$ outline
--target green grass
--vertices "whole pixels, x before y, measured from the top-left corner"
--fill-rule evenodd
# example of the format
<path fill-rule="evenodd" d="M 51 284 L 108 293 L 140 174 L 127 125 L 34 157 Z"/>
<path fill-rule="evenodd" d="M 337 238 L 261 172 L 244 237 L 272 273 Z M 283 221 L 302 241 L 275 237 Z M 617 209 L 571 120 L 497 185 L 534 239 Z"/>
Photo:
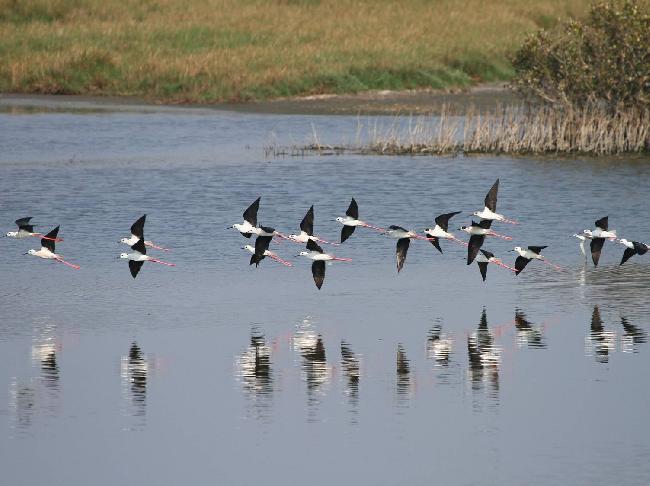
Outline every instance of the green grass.
<path fill-rule="evenodd" d="M 351 93 L 368 90 L 464 87 L 481 82 L 507 80 L 514 75 L 509 58 L 528 33 L 554 24 L 562 17 L 584 15 L 590 2 L 583 0 L 501 0 L 432 1 L 290 0 L 210 0 L 202 1 L 158 0 L 0 0 L 0 92 L 112 95 L 134 95 L 162 102 L 191 102 L 206 103 L 328 93 Z"/>

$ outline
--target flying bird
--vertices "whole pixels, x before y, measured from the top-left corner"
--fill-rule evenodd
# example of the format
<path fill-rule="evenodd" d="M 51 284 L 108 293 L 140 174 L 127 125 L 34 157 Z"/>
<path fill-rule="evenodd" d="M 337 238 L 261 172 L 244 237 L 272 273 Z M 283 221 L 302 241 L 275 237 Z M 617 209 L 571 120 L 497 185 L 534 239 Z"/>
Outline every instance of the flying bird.
<path fill-rule="evenodd" d="M 311 240 L 307 242 L 306 248 L 310 251 L 303 251 L 299 253 L 299 256 L 303 256 L 311 260 L 312 260 L 312 273 L 314 281 L 319 290 L 321 288 L 325 277 L 325 261 L 352 261 L 348 258 L 339 258 L 327 253 L 324 253 L 322 249 L 318 244 Z"/>
<path fill-rule="evenodd" d="M 486 250 L 481 249 L 476 259 L 483 281 L 486 281 L 488 263 L 496 264 L 511 271 L 516 272 L 514 268 L 508 266 L 502 263 L 501 260 L 495 257 L 494 254 Z"/>
<path fill-rule="evenodd" d="M 314 210 L 312 205 L 304 217 L 300 224 L 300 228 L 301 230 L 300 234 L 290 234 L 287 238 L 291 240 L 298 243 L 306 243 L 309 239 L 316 242 L 330 244 L 334 245 L 338 245 L 338 243 L 332 243 L 317 237 L 313 235 L 314 215 Z"/>
<path fill-rule="evenodd" d="M 276 254 L 268 249 L 270 243 L 273 237 L 271 234 L 266 236 L 258 236 L 255 242 L 255 246 L 247 245 L 242 248 L 245 249 L 252 253 L 250 260 L 250 265 L 256 264 L 256 268 L 262 260 L 267 256 L 287 266 L 292 266 L 292 264 L 282 259 Z"/>
<path fill-rule="evenodd" d="M 342 217 L 337 217 L 336 220 L 344 225 L 341 231 L 341 243 L 347 240 L 354 232 L 356 227 L 359 226 L 373 229 L 377 231 L 384 232 L 384 229 L 376 226 L 371 225 L 363 221 L 359 220 L 359 211 L 357 203 L 353 197 L 346 212 L 346 216 Z"/>
<path fill-rule="evenodd" d="M 385 232 L 387 235 L 398 239 L 396 247 L 397 273 L 399 273 L 403 267 L 404 263 L 410 243 L 410 239 L 422 239 L 427 240 L 428 238 L 421 236 L 414 232 L 392 224 Z"/>
<path fill-rule="evenodd" d="M 586 229 L 582 232 L 587 238 L 591 239 L 590 246 L 592 259 L 594 266 L 598 266 L 599 261 L 603 245 L 606 239 L 614 240 L 617 236 L 615 230 L 608 230 L 608 215 L 595 222 L 596 230 L 590 230 Z"/>
<path fill-rule="evenodd" d="M 524 248 L 517 246 L 511 251 L 517 252 L 519 256 L 516 258 L 515 265 L 515 276 L 522 272 L 528 263 L 533 260 L 538 260 L 552 266 L 557 270 L 562 270 L 562 268 L 554 264 L 547 261 L 543 255 L 540 252 L 548 246 L 529 246 Z"/>
<path fill-rule="evenodd" d="M 233 228 L 240 232 L 245 238 L 250 238 L 253 232 L 253 229 L 257 227 L 257 217 L 261 196 L 260 196 L 244 211 L 243 216 L 243 223 L 238 224 L 234 224 L 228 228 Z"/>
<path fill-rule="evenodd" d="M 131 225 L 131 236 L 128 238 L 123 238 L 119 241 L 129 246 L 133 246 L 136 242 L 140 240 L 144 240 L 144 226 L 146 219 L 146 214 L 143 215 Z M 158 250 L 165 251 L 170 251 L 169 249 L 161 247 L 157 245 L 150 241 L 144 241 L 144 245 Z"/>
<path fill-rule="evenodd" d="M 441 253 L 443 252 L 440 246 L 439 239 L 449 239 L 458 243 L 464 246 L 468 246 L 466 243 L 456 238 L 453 234 L 448 231 L 449 220 L 454 216 L 461 213 L 459 211 L 439 215 L 435 219 L 435 228 L 425 228 L 424 233 L 430 238 L 428 238 L 436 249 Z"/>
<path fill-rule="evenodd" d="M 64 264 L 70 267 L 78 270 L 81 267 L 66 261 L 59 255 L 55 253 L 55 241 L 61 241 L 57 239 L 59 228 L 59 225 L 41 239 L 41 249 L 39 250 L 30 249 L 25 255 L 29 254 L 44 259 L 51 259 Z"/>
<path fill-rule="evenodd" d="M 625 239 L 619 239 L 618 242 L 622 244 L 626 247 L 621 260 L 620 265 L 622 265 L 634 255 L 644 255 L 650 248 L 650 247 L 644 243 L 633 241 L 629 241 Z"/>
<path fill-rule="evenodd" d="M 20 239 L 28 237 L 41 237 L 41 239 L 51 239 L 39 233 L 34 232 L 34 225 L 30 223 L 32 217 L 26 217 L 15 220 L 15 223 L 18 227 L 18 231 L 13 231 L 7 232 L 5 236 L 13 238 Z M 59 242 L 63 241 L 62 239 L 57 238 L 52 241 Z"/>
<path fill-rule="evenodd" d="M 121 259 L 127 259 L 130 271 L 133 278 L 136 278 L 144 262 L 147 261 L 173 267 L 175 266 L 175 264 L 162 261 L 151 257 L 146 254 L 146 247 L 143 240 L 138 240 L 135 244 L 131 246 L 132 253 L 121 253 L 119 257 Z"/>
<path fill-rule="evenodd" d="M 463 226 L 458 229 L 471 235 L 468 245 L 468 252 L 467 265 L 471 264 L 474 260 L 483 244 L 486 236 L 495 236 L 506 240 L 510 240 L 513 238 L 496 233 L 490 229 L 492 220 L 483 219 L 478 223 L 472 221 L 470 226 Z"/>
<path fill-rule="evenodd" d="M 518 224 L 516 221 L 505 218 L 503 215 L 496 213 L 497 199 L 499 180 L 498 178 L 485 197 L 485 206 L 483 210 L 474 212 L 473 215 L 485 220 L 493 220 L 513 224 Z"/>
<path fill-rule="evenodd" d="M 586 259 L 585 243 L 587 239 L 591 239 L 585 234 L 573 234 L 572 236 L 578 239 L 580 243 L 579 244 L 579 245 L 581 252 L 585 258 Z"/>

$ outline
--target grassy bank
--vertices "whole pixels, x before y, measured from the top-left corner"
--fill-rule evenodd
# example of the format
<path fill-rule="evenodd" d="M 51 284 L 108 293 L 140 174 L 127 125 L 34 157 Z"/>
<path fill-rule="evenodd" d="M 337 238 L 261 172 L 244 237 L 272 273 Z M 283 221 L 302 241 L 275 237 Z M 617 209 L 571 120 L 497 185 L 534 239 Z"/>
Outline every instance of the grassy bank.
<path fill-rule="evenodd" d="M 349 93 L 372 89 L 392 89 L 463 87 L 477 82 L 509 79 L 513 73 L 509 58 L 528 32 L 553 24 L 559 18 L 585 14 L 590 3 L 585 0 L 512 0 L 418 1 L 286 0 L 264 1 L 242 0 L 0 0 L 0 92 L 120 95 L 133 95 L 166 102 L 203 102 L 232 101 L 324 93 Z"/>

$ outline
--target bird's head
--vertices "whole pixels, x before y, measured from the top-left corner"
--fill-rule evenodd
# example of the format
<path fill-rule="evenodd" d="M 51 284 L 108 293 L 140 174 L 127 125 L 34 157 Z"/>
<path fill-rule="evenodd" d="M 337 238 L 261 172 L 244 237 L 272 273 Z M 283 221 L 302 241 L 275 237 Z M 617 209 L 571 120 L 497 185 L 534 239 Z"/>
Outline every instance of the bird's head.
<path fill-rule="evenodd" d="M 306 251 L 302 251 L 297 255 L 300 256 L 308 256 L 310 253 Z"/>
<path fill-rule="evenodd" d="M 7 232 L 5 236 L 8 237 L 16 237 L 18 234 L 18 232 L 12 231 L 8 232 Z"/>
<path fill-rule="evenodd" d="M 591 237 L 592 235 L 592 231 L 587 229 L 585 229 L 584 231 L 583 229 L 583 234 L 588 236 Z"/>
<path fill-rule="evenodd" d="M 249 245 L 245 245 L 242 249 L 247 250 L 250 252 L 255 253 L 255 250 L 253 246 Z"/>
<path fill-rule="evenodd" d="M 30 249 L 27 253 L 31 255 L 36 255 L 37 251 L 38 250 L 32 249 Z"/>
<path fill-rule="evenodd" d="M 338 222 L 343 223 L 344 220 L 343 217 L 337 217 L 336 220 Z"/>
<path fill-rule="evenodd" d="M 518 252 L 523 252 L 523 249 L 521 247 L 517 246 L 515 248 L 514 246 L 514 251 L 520 253 Z"/>
<path fill-rule="evenodd" d="M 128 244 L 129 243 L 129 239 L 125 237 L 120 239 L 120 243 Z"/>
<path fill-rule="evenodd" d="M 119 257 L 121 259 L 128 259 L 129 257 L 130 256 L 126 253 L 121 253 Z"/>
<path fill-rule="evenodd" d="M 474 216 L 481 217 L 481 213 L 482 212 L 476 211 L 471 214 Z"/>

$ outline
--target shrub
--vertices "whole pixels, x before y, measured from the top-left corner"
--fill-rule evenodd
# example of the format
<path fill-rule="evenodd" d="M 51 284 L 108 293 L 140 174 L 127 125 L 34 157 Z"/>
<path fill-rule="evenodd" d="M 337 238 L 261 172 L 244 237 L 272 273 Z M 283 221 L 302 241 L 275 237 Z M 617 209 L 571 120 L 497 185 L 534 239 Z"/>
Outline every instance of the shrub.
<path fill-rule="evenodd" d="M 528 37 L 513 59 L 516 75 L 511 85 L 528 100 L 541 100 L 547 103 L 569 106 L 584 106 L 595 103 L 613 110 L 620 106 L 650 107 L 650 8 L 647 0 L 607 0 L 593 4 L 589 15 L 584 21 L 572 20 L 559 25 L 550 30 L 542 30 Z"/>

